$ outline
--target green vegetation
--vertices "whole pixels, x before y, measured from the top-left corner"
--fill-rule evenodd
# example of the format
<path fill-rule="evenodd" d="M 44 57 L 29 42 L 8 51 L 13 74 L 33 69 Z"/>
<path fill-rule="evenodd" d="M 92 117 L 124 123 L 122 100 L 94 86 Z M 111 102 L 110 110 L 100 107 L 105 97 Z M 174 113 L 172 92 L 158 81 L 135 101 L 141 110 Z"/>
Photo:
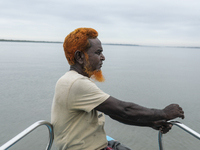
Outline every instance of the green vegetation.
<path fill-rule="evenodd" d="M 24 40 L 10 40 L 4 39 L 0 39 L 1 42 L 27 42 L 40 43 L 61 43 L 63 42 L 53 41 L 38 41 Z"/>
<path fill-rule="evenodd" d="M 176 48 L 189 48 L 200 49 L 200 47 L 186 46 L 153 46 L 143 45 L 129 44 L 124 44 L 110 43 L 102 43 L 102 45 L 109 45 L 124 46 L 136 46 L 151 47 L 161 47 Z M 54 41 L 39 41 L 25 40 L 12 40 L 4 39 L 0 39 L 0 42 L 24 42 L 39 43 L 62 43 L 64 42 Z"/>

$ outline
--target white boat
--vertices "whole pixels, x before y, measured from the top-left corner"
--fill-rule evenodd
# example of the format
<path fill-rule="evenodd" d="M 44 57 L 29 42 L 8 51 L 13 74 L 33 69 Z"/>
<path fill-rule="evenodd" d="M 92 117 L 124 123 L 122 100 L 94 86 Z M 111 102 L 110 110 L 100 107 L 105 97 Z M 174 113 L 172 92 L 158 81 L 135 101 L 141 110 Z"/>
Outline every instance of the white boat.
<path fill-rule="evenodd" d="M 0 150 L 6 150 L 13 146 L 16 143 L 40 126 L 44 125 L 48 128 L 49 134 L 49 140 L 47 145 L 46 150 L 50 150 L 53 143 L 54 136 L 53 131 L 53 127 L 48 121 L 40 120 L 42 121 L 38 121 L 33 124 L 20 133 L 4 144 L 0 147 Z M 168 121 L 172 124 L 177 126 L 182 129 L 182 130 L 187 132 L 196 138 L 200 140 L 200 134 L 193 130 L 187 126 L 177 121 Z M 158 142 L 159 150 L 163 150 L 162 138 L 162 134 L 159 130 L 158 137 Z M 106 136 L 108 141 L 115 140 L 112 137 L 108 136 Z"/>

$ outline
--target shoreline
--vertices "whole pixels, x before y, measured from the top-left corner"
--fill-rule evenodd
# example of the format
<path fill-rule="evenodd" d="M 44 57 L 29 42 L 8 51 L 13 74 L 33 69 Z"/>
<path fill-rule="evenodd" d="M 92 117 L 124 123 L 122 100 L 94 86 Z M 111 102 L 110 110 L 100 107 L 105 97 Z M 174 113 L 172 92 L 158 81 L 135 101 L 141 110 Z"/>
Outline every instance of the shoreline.
<path fill-rule="evenodd" d="M 200 49 L 200 47 L 196 46 L 154 46 L 144 45 L 130 44 L 126 44 L 110 43 L 102 43 L 102 45 L 106 45 L 121 46 L 132 46 L 147 47 L 155 47 L 166 48 L 164 47 L 169 48 L 187 48 Z M 56 41 L 41 41 L 25 40 L 12 40 L 4 39 L 0 39 L 0 42 L 22 42 L 37 43 L 62 43 L 64 42 Z"/>
<path fill-rule="evenodd" d="M 55 41 L 40 41 L 26 40 L 10 40 L 4 39 L 0 39 L 0 42 L 25 42 L 38 43 L 61 43 L 63 42 Z"/>

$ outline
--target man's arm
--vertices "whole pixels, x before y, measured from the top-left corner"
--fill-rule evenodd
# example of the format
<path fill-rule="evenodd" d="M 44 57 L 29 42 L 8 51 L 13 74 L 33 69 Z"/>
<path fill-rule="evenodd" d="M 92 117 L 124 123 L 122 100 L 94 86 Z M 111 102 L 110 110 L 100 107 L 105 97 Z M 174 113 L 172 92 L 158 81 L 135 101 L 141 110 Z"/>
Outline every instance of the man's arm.
<path fill-rule="evenodd" d="M 121 118 L 117 116 L 110 115 L 111 118 L 125 124 L 129 125 L 133 125 L 146 127 L 150 127 L 156 130 L 160 130 L 164 135 L 166 133 L 171 129 L 172 125 L 172 124 L 163 120 L 157 121 L 148 121 L 144 122 L 146 121 L 141 122 L 139 121 L 133 122 L 133 121 L 122 118 Z"/>
<path fill-rule="evenodd" d="M 103 112 L 108 115 L 112 118 L 126 124 L 142 126 L 151 126 L 153 122 L 158 121 L 165 120 L 165 121 L 177 118 L 177 117 L 184 118 L 184 113 L 181 107 L 178 107 L 180 106 L 176 104 L 172 104 L 168 106 L 163 109 L 150 109 L 133 103 L 121 101 L 115 98 L 110 96 L 108 99 L 94 109 Z"/>

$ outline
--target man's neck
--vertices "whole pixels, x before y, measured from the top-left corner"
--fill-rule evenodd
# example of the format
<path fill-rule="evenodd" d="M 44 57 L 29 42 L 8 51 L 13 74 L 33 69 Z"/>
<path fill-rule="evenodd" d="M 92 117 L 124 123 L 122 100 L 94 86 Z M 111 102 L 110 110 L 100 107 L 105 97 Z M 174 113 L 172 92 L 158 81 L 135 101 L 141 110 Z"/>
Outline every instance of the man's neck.
<path fill-rule="evenodd" d="M 71 70 L 75 71 L 80 74 L 84 76 L 88 77 L 86 73 L 84 71 L 81 66 L 77 65 L 71 65 L 70 68 L 70 72 Z"/>

